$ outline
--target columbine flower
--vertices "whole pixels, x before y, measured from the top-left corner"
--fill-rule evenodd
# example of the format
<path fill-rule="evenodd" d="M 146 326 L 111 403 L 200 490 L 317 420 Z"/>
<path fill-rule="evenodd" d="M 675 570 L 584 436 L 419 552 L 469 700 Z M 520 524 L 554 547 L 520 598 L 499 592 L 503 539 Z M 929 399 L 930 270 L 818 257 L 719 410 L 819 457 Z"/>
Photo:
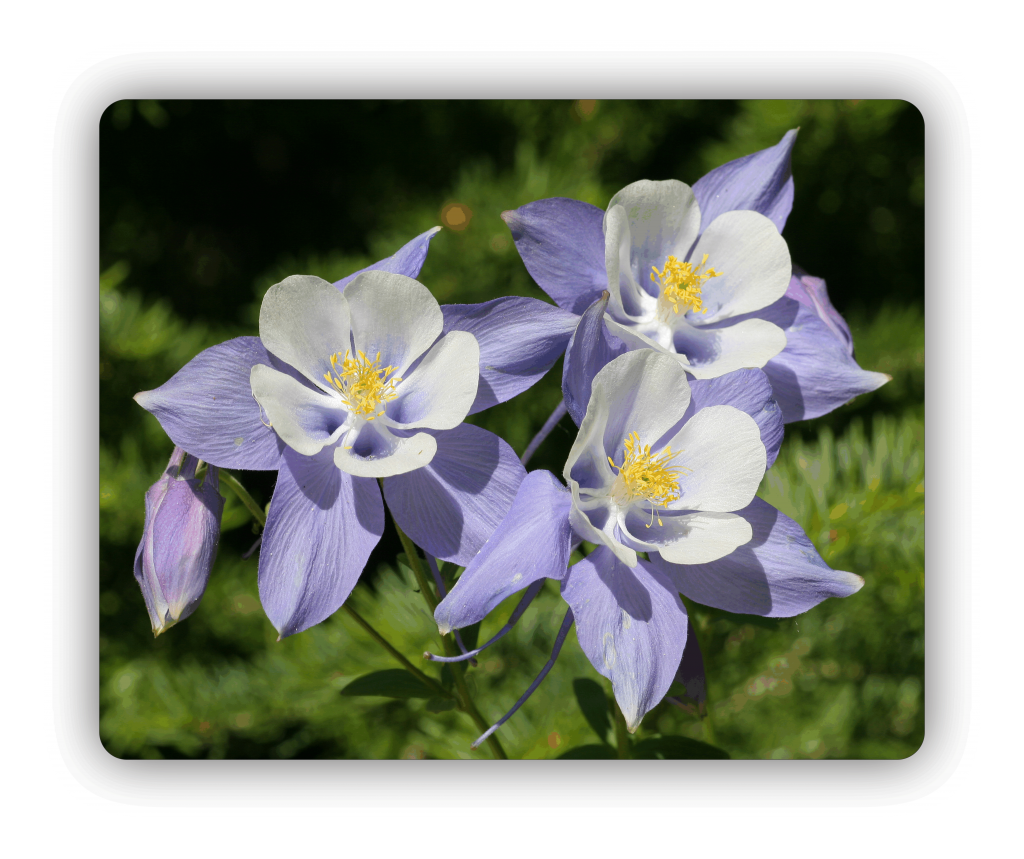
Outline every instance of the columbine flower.
<path fill-rule="evenodd" d="M 595 378 L 590 404 L 563 471 L 573 499 L 570 521 L 579 538 L 607 546 L 618 560 L 630 567 L 637 566 L 637 552 L 656 551 L 670 560 L 683 563 L 701 563 L 719 558 L 751 539 L 749 524 L 732 512 L 749 504 L 765 472 L 766 454 L 756 422 L 741 410 L 727 405 L 708 406 L 683 423 L 691 392 L 683 371 L 670 356 L 647 350 L 625 355 L 606 366 Z"/>
<path fill-rule="evenodd" d="M 441 309 L 425 287 L 406 275 L 418 273 L 434 230 L 422 235 L 390 258 L 333 285 L 314 277 L 292 277 L 270 289 L 261 308 L 260 337 L 241 337 L 203 351 L 162 387 L 135 397 L 157 417 L 174 442 L 215 466 L 279 471 L 261 547 L 259 582 L 263 607 L 283 638 L 323 620 L 344 603 L 384 528 L 383 506 L 376 478 L 382 477 L 385 499 L 400 527 L 432 556 L 467 564 L 507 512 L 525 472 L 509 445 L 490 432 L 462 423 L 464 417 L 525 390 L 555 361 L 571 334 L 572 316 L 542 302 L 523 299 Z"/>
<path fill-rule="evenodd" d="M 742 367 L 762 367 L 775 387 L 786 421 L 815 417 L 883 384 L 887 376 L 862 371 L 848 355 L 836 365 L 834 335 L 794 300 L 789 252 L 780 234 L 794 200 L 789 158 L 797 133 L 790 130 L 777 145 L 714 169 L 691 188 L 676 180 L 636 182 L 615 194 L 606 210 L 564 197 L 541 200 L 502 214 L 531 277 L 563 308 L 581 316 L 607 289 L 611 296 L 604 317 L 608 330 L 631 349 L 649 348 L 673 354 L 692 377 L 705 380 Z M 591 377 L 601 366 L 588 370 Z"/>
<path fill-rule="evenodd" d="M 522 483 L 509 514 L 434 613 L 442 633 L 479 621 L 506 597 L 545 578 L 556 579 L 576 621 L 578 640 L 597 671 L 612 680 L 615 696 L 631 730 L 664 696 L 678 670 L 686 642 L 687 617 L 678 594 L 729 611 L 785 618 L 807 610 L 828 597 L 852 595 L 864 582 L 857 575 L 830 570 L 796 523 L 753 495 L 768 462 L 775 459 L 781 439 L 781 415 L 764 372 L 753 368 L 708 381 L 688 382 L 680 365 L 670 356 L 645 349 L 616 357 L 595 376 L 590 402 L 564 472 L 568 489 L 547 471 L 531 472 Z M 567 570 L 571 545 L 581 540 L 598 543 L 598 549 Z"/>
<path fill-rule="evenodd" d="M 163 476 L 146 492 L 144 533 L 136 554 L 134 571 L 148 609 L 154 634 L 158 635 L 195 611 L 205 590 L 217 551 L 224 502 L 218 491 L 218 475 L 216 467 L 209 467 L 203 478 L 195 479 L 198 460 L 176 446 Z"/>

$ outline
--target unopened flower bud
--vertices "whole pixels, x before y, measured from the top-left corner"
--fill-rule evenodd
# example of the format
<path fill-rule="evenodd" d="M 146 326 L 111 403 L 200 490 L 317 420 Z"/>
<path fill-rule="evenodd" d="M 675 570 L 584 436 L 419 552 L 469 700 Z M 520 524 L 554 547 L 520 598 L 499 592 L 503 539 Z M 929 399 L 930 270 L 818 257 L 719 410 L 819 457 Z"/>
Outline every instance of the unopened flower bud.
<path fill-rule="evenodd" d="M 219 492 L 218 469 L 210 465 L 203 479 L 194 477 L 199 460 L 176 446 L 167 468 L 158 481 L 146 492 L 144 533 L 135 557 L 135 576 L 140 585 L 150 615 L 154 635 L 158 635 L 192 613 L 196 608 L 205 590 L 218 546 L 224 501 Z"/>
<path fill-rule="evenodd" d="M 848 354 L 852 357 L 854 353 L 853 340 L 849 326 L 832 304 L 829 298 L 825 281 L 821 278 L 810 275 L 794 264 L 792 277 L 785 296 L 794 299 L 814 310 L 817 315 L 829 328 L 838 340 L 842 342 Z"/>

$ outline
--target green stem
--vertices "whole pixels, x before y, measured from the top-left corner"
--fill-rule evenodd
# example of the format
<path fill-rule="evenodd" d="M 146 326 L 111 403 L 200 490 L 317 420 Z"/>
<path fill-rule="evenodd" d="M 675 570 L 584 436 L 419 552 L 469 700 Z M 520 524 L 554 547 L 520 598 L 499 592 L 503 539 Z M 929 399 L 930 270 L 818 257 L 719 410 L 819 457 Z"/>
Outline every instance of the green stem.
<path fill-rule="evenodd" d="M 615 721 L 615 727 L 617 751 L 617 757 L 620 759 L 629 759 L 629 740 L 627 727 L 624 716 L 620 708 L 613 698 L 612 705 Z"/>
<path fill-rule="evenodd" d="M 408 559 L 409 565 L 416 579 L 424 599 L 427 603 L 432 615 L 438 604 L 438 600 L 427 578 L 419 557 L 416 546 L 391 517 Z"/>
<path fill-rule="evenodd" d="M 702 718 L 702 723 L 704 732 L 705 740 L 709 745 L 717 746 L 712 724 L 710 707 L 707 706 L 705 701 L 705 712 Z"/>
<path fill-rule="evenodd" d="M 472 718 L 481 732 L 485 731 L 491 726 L 483 717 L 471 699 L 465 679 L 465 663 L 449 663 L 460 699 L 461 709 Z M 487 742 L 496 759 L 507 760 L 507 755 L 496 736 L 492 734 L 488 737 Z M 447 655 L 456 655 L 456 649 L 453 642 L 446 636 L 442 636 L 442 642 Z"/>
<path fill-rule="evenodd" d="M 342 607 L 346 610 L 348 614 L 360 624 L 366 632 L 386 650 L 408 671 L 442 697 L 455 698 L 452 694 L 431 678 L 419 670 L 366 621 L 361 615 L 346 602 Z"/>
<path fill-rule="evenodd" d="M 432 615 L 438 604 L 438 600 L 428 579 L 419 557 L 417 547 L 391 517 L 408 559 L 409 565 L 417 581 L 420 590 Z M 459 709 L 468 714 L 477 725 L 482 733 L 491 726 L 483 717 L 471 699 L 464 675 L 465 668 L 463 664 L 452 663 L 450 667 L 458 694 Z M 493 734 L 486 740 L 492 752 L 497 759 L 508 760 L 507 755 L 497 738 Z M 446 636 L 442 636 L 442 644 L 447 656 L 456 655 L 456 650 L 452 641 Z"/>
<path fill-rule="evenodd" d="M 237 479 L 227 471 L 221 471 L 219 475 L 220 481 L 232 489 L 232 490 L 261 526 L 265 527 L 266 523 L 266 517 L 263 511 L 257 503 Z"/>

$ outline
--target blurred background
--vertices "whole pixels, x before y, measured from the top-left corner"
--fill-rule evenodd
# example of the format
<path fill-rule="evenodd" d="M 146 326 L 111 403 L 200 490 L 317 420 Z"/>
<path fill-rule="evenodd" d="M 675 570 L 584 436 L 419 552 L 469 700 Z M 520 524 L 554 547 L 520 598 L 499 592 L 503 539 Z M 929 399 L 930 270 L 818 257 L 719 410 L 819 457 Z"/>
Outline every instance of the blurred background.
<path fill-rule="evenodd" d="M 758 493 L 800 523 L 830 565 L 863 575 L 867 585 L 851 598 L 827 601 L 796 619 L 771 620 L 691 606 L 707 669 L 711 733 L 694 715 L 665 701 L 647 715 L 633 739 L 654 749 L 660 737 L 710 738 L 734 758 L 906 758 L 924 737 L 924 123 L 916 108 L 902 101 L 578 101 L 525 102 L 120 101 L 100 118 L 100 732 L 105 748 L 120 758 L 489 758 L 487 747 L 469 752 L 478 731 L 468 717 L 424 700 L 342 695 L 360 674 L 397 667 L 344 612 L 282 643 L 260 609 L 256 557 L 241 559 L 256 538 L 250 518 L 228 489 L 218 560 L 203 600 L 195 614 L 155 640 L 132 567 L 143 524 L 143 495 L 164 469 L 172 447 L 156 420 L 132 401 L 132 394 L 161 385 L 200 350 L 231 337 L 256 334 L 260 302 L 269 285 L 298 272 L 334 280 L 386 256 L 429 227 L 442 224 L 419 278 L 442 303 L 479 302 L 502 295 L 544 296 L 524 269 L 499 213 L 541 198 L 564 195 L 603 207 L 618 189 L 638 179 L 679 179 L 691 185 L 710 168 L 776 143 L 789 128 L 801 128 L 793 155 L 795 205 L 784 232 L 795 264 L 826 280 L 831 298 L 850 323 L 860 365 L 893 375 L 893 382 L 820 419 L 789 425 L 781 454 Z M 511 757 L 552 758 L 611 739 L 600 709 L 611 688 L 587 662 L 572 631 L 554 669 L 539 690 L 498 734 Z M 512 632 L 484 654 L 466 676 L 484 717 L 494 721 L 511 706 L 546 661 L 566 606 L 550 582 Z M 350 599 L 408 657 L 442 649 L 435 625 L 395 555 L 402 549 L 390 525 Z M 561 397 L 561 361 L 540 383 L 516 399 L 469 419 L 503 436 L 520 454 Z M 560 474 L 576 429 L 566 416 L 529 464 Z M 261 505 L 272 497 L 273 473 L 240 474 Z M 482 623 L 481 641 L 496 632 L 518 601 L 514 597 Z"/>

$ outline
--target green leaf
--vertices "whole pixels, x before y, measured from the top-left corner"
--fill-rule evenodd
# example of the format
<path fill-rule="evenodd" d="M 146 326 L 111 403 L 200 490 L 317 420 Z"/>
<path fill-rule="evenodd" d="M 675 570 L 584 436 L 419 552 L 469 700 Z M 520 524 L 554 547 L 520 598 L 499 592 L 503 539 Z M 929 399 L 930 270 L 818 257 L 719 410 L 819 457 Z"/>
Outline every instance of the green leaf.
<path fill-rule="evenodd" d="M 403 699 L 414 698 L 431 698 L 435 693 L 410 673 L 401 669 L 387 669 L 360 676 L 354 680 L 341 690 L 340 695 L 348 697 L 361 697 L 374 696 Z"/>
<path fill-rule="evenodd" d="M 428 712 L 437 713 L 454 709 L 456 705 L 454 701 L 449 698 L 433 697 L 428 700 L 425 707 Z"/>
<path fill-rule="evenodd" d="M 632 749 L 632 758 L 637 759 L 654 759 L 665 760 L 688 759 L 729 759 L 730 755 L 726 751 L 702 742 L 685 737 L 667 736 L 646 739 L 636 743 Z"/>
<path fill-rule="evenodd" d="M 590 678 L 578 678 L 573 681 L 573 690 L 578 704 L 588 723 L 603 742 L 611 744 L 612 728 L 612 716 L 608 700 L 604 690 L 600 684 Z"/>
<path fill-rule="evenodd" d="M 616 759 L 616 751 L 609 746 L 602 744 L 589 744 L 572 748 L 561 755 L 556 759 L 563 760 L 602 759 Z"/>

